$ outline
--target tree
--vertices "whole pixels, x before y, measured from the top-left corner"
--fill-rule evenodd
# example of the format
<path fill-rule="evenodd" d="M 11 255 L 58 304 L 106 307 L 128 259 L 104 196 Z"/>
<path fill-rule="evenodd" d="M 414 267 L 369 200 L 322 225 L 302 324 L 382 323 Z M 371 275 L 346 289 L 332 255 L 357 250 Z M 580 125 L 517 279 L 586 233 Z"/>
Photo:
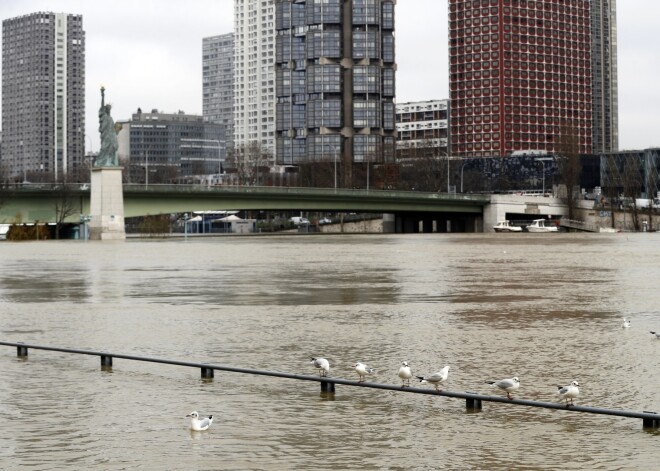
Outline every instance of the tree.
<path fill-rule="evenodd" d="M 611 221 L 611 227 L 615 229 L 615 205 L 618 199 L 619 192 L 619 188 L 622 187 L 621 178 L 615 159 L 614 155 L 609 155 L 605 161 L 601 156 L 601 164 L 605 166 L 604 172 L 603 190 L 608 201 L 609 201 Z"/>
<path fill-rule="evenodd" d="M 575 219 L 577 200 L 579 193 L 580 178 L 582 169 L 579 138 L 575 128 L 566 124 L 560 127 L 559 143 L 557 151 L 557 163 L 560 176 L 562 182 L 566 188 L 566 203 L 568 207 L 568 219 Z"/>
<path fill-rule="evenodd" d="M 56 239 L 60 239 L 60 230 L 65 220 L 71 216 L 79 212 L 79 208 L 76 203 L 70 186 L 65 183 L 56 184 L 54 192 L 55 204 L 55 216 L 56 224 L 55 235 Z"/>
<path fill-rule="evenodd" d="M 266 178 L 270 170 L 270 163 L 272 159 L 271 153 L 258 142 L 252 142 L 236 147 L 230 154 L 227 159 L 228 169 L 236 174 L 239 185 L 254 186 L 262 185 Z"/>
<path fill-rule="evenodd" d="M 623 195 L 627 200 L 631 202 L 631 214 L 633 226 L 636 231 L 640 231 L 639 214 L 639 209 L 637 206 L 637 199 L 641 193 L 643 185 L 642 179 L 641 162 L 639 156 L 636 154 L 627 154 L 624 160 L 622 176 L 623 190 Z"/>
<path fill-rule="evenodd" d="M 398 154 L 401 156 L 406 155 L 399 159 L 400 166 L 400 175 L 399 188 L 405 190 L 429 191 L 434 192 L 446 189 L 448 158 L 445 152 L 440 150 L 434 142 L 430 140 L 422 141 L 418 146 L 407 148 L 405 152 Z"/>

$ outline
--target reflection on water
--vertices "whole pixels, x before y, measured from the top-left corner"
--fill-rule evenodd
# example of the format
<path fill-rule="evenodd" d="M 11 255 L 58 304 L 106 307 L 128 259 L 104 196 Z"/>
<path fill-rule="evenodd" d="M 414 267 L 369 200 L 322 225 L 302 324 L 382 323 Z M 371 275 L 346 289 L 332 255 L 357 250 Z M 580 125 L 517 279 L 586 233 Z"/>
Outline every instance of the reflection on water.
<path fill-rule="evenodd" d="M 333 376 L 354 379 L 353 362 L 364 361 L 377 369 L 373 381 L 398 384 L 397 370 L 401 360 L 409 360 L 416 374 L 430 373 L 449 363 L 452 369 L 445 389 L 492 393 L 484 381 L 518 375 L 522 384 L 516 397 L 555 401 L 556 385 L 578 379 L 582 387 L 578 404 L 638 410 L 660 410 L 660 343 L 647 332 L 660 329 L 658 280 L 660 276 L 660 236 L 649 233 L 629 235 L 538 234 L 247 237 L 178 241 L 129 241 L 122 243 L 49 242 L 0 245 L 3 267 L 0 277 L 0 339 L 310 374 L 309 355 L 323 355 L 331 360 Z M 17 360 L 13 349 L 0 350 L 0 422 L 0 468 L 35 469 L 488 469 L 652 469 L 657 465 L 659 432 L 641 432 L 641 421 L 485 404 L 483 413 L 468 414 L 462 401 L 338 386 L 334 397 L 321 396 L 318 385 L 225 373 L 203 382 L 197 370 L 116 360 L 111 370 L 102 371 L 97 359 L 31 350 L 28 361 Z M 216 416 L 211 431 L 192 434 L 184 416 L 194 409 Z M 620 329 L 620 317 L 633 317 L 632 329 Z"/>

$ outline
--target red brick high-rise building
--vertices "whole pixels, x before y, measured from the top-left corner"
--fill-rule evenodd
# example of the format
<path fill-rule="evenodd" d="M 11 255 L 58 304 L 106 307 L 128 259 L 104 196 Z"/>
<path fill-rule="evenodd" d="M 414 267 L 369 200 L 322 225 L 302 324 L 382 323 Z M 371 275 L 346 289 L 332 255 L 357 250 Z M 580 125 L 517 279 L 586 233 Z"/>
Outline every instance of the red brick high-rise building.
<path fill-rule="evenodd" d="M 452 155 L 474 156 L 510 155 L 514 152 L 545 151 L 551 152 L 559 149 L 561 133 L 573 135 L 571 142 L 577 142 L 581 153 L 592 153 L 592 100 L 590 0 L 449 0 L 449 36 L 451 121 L 450 142 Z"/>

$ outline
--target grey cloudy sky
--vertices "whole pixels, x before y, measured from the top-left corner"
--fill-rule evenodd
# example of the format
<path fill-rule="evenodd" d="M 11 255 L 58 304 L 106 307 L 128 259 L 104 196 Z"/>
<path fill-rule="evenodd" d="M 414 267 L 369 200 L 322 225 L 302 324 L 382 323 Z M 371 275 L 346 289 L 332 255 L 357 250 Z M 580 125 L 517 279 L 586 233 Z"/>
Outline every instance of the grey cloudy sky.
<path fill-rule="evenodd" d="M 233 0 L 115 0 L 108 2 L 93 0 L 0 0 L 0 20 L 40 11 L 82 14 L 86 40 L 86 97 L 87 145 L 98 150 L 97 109 L 100 103 L 99 87 L 103 84 L 107 89 L 106 96 L 113 105 L 113 117 L 117 120 L 125 120 L 140 107 L 144 110 L 158 109 L 167 112 L 183 111 L 193 114 L 202 114 L 202 38 L 233 31 Z M 660 145 L 660 53 L 656 42 L 660 13 L 660 2 L 656 0 L 618 0 L 620 143 L 621 149 L 637 149 Z M 397 4 L 396 32 L 397 56 L 397 102 L 448 98 L 447 43 L 447 0 L 399 0 Z"/>

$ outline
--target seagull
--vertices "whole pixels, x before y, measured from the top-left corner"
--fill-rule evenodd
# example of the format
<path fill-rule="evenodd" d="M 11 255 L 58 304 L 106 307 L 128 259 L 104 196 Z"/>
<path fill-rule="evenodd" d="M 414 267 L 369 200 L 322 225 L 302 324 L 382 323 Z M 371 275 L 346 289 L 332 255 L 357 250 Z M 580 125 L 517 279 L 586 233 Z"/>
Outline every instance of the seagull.
<path fill-rule="evenodd" d="M 374 373 L 376 369 L 368 367 L 365 363 L 358 362 L 357 363 L 353 365 L 355 369 L 359 376 L 359 382 L 363 382 L 364 381 L 366 376 Z"/>
<path fill-rule="evenodd" d="M 412 371 L 407 361 L 403 361 L 401 367 L 399 368 L 398 375 L 402 380 L 402 387 L 405 387 L 407 381 L 407 385 L 410 386 L 410 380 L 413 375 L 412 376 Z"/>
<path fill-rule="evenodd" d="M 484 383 L 494 385 L 507 392 L 508 399 L 513 399 L 510 393 L 515 390 L 519 388 L 520 382 L 518 377 L 514 377 L 510 379 L 504 379 L 497 381 L 487 381 Z"/>
<path fill-rule="evenodd" d="M 624 317 L 623 319 L 622 317 L 623 322 L 622 324 L 622 328 L 630 328 L 631 326 L 630 320 Z"/>
<path fill-rule="evenodd" d="M 213 421 L 213 416 L 204 417 L 200 419 L 197 411 L 194 411 L 185 416 L 191 418 L 191 424 L 190 428 L 194 431 L 204 431 L 208 429 L 211 425 Z"/>
<path fill-rule="evenodd" d="M 328 360 L 324 358 L 319 358 L 311 357 L 311 363 L 318 369 L 319 369 L 320 376 L 326 377 L 330 370 L 330 365 Z"/>
<path fill-rule="evenodd" d="M 657 339 L 660 339 L 660 332 L 658 332 L 650 331 L 651 334 L 655 335 Z"/>
<path fill-rule="evenodd" d="M 439 387 L 440 383 L 447 380 L 450 367 L 447 365 L 438 372 L 428 376 L 417 376 L 421 383 L 430 383 L 435 385 L 435 389 L 439 392 L 443 391 Z"/>
<path fill-rule="evenodd" d="M 578 389 L 579 383 L 576 381 L 572 381 L 571 385 L 565 386 L 557 386 L 558 390 L 557 394 L 562 398 L 566 400 L 566 406 L 573 405 L 573 399 L 579 395 L 579 387 Z M 570 404 L 568 403 L 570 398 Z"/>

